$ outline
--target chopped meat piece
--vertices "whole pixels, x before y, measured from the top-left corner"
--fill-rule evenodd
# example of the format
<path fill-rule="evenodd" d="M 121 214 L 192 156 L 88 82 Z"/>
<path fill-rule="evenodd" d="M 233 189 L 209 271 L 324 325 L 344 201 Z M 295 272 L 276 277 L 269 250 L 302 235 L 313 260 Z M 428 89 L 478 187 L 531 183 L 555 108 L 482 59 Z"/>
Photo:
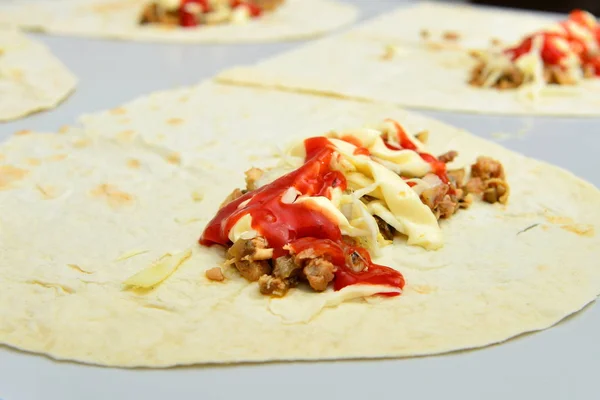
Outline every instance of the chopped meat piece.
<path fill-rule="evenodd" d="M 426 130 L 419 132 L 415 135 L 416 139 L 420 141 L 421 143 L 426 144 L 428 141 L 429 136 L 429 132 Z"/>
<path fill-rule="evenodd" d="M 290 287 L 289 282 L 285 279 L 279 278 L 268 275 L 264 275 L 259 278 L 258 283 L 260 292 L 265 295 L 269 295 L 279 297 L 283 297 L 288 291 Z"/>
<path fill-rule="evenodd" d="M 179 15 L 177 11 L 171 11 L 163 10 L 158 4 L 153 2 L 146 5 L 142 12 L 139 20 L 141 24 L 145 24 L 158 23 L 166 25 L 179 26 Z"/>
<path fill-rule="evenodd" d="M 500 202 L 502 204 L 506 204 L 509 195 L 510 189 L 507 182 L 501 179 L 496 178 L 490 180 L 486 182 L 486 188 L 483 194 L 483 200 L 490 203 Z"/>
<path fill-rule="evenodd" d="M 462 197 L 459 202 L 459 207 L 461 208 L 465 208 L 465 209 L 470 207 L 473 201 L 473 195 L 469 193 L 468 193 Z"/>
<path fill-rule="evenodd" d="M 456 32 L 452 31 L 447 31 L 443 34 L 443 38 L 446 40 L 453 41 L 459 40 L 460 38 L 460 34 Z"/>
<path fill-rule="evenodd" d="M 516 88 L 522 85 L 525 81 L 525 77 L 521 71 L 514 65 L 509 65 L 497 79 L 492 86 L 500 90 Z M 481 60 L 471 72 L 471 76 L 468 83 L 473 86 L 482 87 L 487 83 L 488 76 L 487 73 L 487 64 L 485 60 Z M 477 54 L 471 54 L 475 57 L 481 57 Z"/>
<path fill-rule="evenodd" d="M 483 191 L 485 187 L 484 183 L 481 178 L 477 177 L 473 178 L 471 178 L 464 187 L 464 190 L 468 193 L 477 194 L 481 194 Z"/>
<path fill-rule="evenodd" d="M 310 286 L 316 291 L 322 291 L 326 290 L 329 283 L 334 279 L 334 274 L 337 268 L 332 263 L 322 258 L 312 258 L 303 269 L 304 274 L 305 274 Z"/>
<path fill-rule="evenodd" d="M 227 254 L 229 258 L 234 260 L 234 265 L 243 277 L 250 281 L 257 281 L 262 275 L 271 273 L 272 267 L 268 260 L 263 257 L 263 252 L 270 251 L 272 257 L 272 249 L 267 249 L 267 241 L 262 237 L 256 237 L 249 240 L 239 239 L 228 249 Z"/>
<path fill-rule="evenodd" d="M 446 163 L 452 162 L 458 155 L 458 152 L 454 151 L 449 151 L 443 154 L 438 157 L 439 161 Z"/>
<path fill-rule="evenodd" d="M 264 172 L 264 171 L 258 168 L 253 167 L 245 172 L 246 190 L 251 191 L 257 189 L 256 182 L 257 181 L 261 178 Z"/>
<path fill-rule="evenodd" d="M 223 208 L 226 205 L 240 197 L 245 193 L 237 187 L 234 191 L 230 193 L 220 205 L 219 208 Z"/>
<path fill-rule="evenodd" d="M 438 218 L 446 219 L 450 217 L 459 209 L 459 205 L 457 201 L 452 196 L 447 194 L 443 198 L 441 202 L 437 206 L 437 214 Z"/>
<path fill-rule="evenodd" d="M 367 263 L 366 262 L 360 254 L 356 250 L 346 257 L 346 262 L 349 267 L 355 272 L 360 272 L 364 271 L 367 267 Z"/>
<path fill-rule="evenodd" d="M 206 271 L 205 274 L 208 279 L 214 281 L 222 281 L 225 279 L 223 274 L 221 268 L 217 267 L 215 267 Z"/>
<path fill-rule="evenodd" d="M 293 257 L 289 256 L 284 256 L 276 258 L 273 273 L 274 277 L 282 278 L 286 279 L 297 275 L 301 269 L 301 265 L 296 263 Z"/>
<path fill-rule="evenodd" d="M 422 202 L 426 205 L 436 214 L 437 207 L 439 203 L 443 200 L 449 189 L 448 185 L 441 184 L 436 186 L 426 189 L 422 192 L 420 197 Z M 435 215 L 439 217 L 439 214 Z"/>
<path fill-rule="evenodd" d="M 476 163 L 471 166 L 471 177 L 478 177 L 485 181 L 494 178 L 505 179 L 504 170 L 502 164 L 498 161 L 486 156 L 479 156 L 476 161 Z"/>
<path fill-rule="evenodd" d="M 395 232 L 395 229 L 378 216 L 373 216 L 376 221 L 380 232 L 384 238 L 384 239 L 389 240 L 393 240 Z"/>
<path fill-rule="evenodd" d="M 483 200 L 489 203 L 499 202 L 503 204 L 507 202 L 509 194 L 509 186 L 505 179 L 505 174 L 504 169 L 501 163 L 491 158 L 482 156 L 477 159 L 476 163 L 471 166 L 471 177 L 463 189 L 468 193 L 476 195 L 483 195 Z"/>
<path fill-rule="evenodd" d="M 447 171 L 447 174 L 450 180 L 455 187 L 462 187 L 465 177 L 466 173 L 464 168 L 462 169 L 451 170 Z"/>

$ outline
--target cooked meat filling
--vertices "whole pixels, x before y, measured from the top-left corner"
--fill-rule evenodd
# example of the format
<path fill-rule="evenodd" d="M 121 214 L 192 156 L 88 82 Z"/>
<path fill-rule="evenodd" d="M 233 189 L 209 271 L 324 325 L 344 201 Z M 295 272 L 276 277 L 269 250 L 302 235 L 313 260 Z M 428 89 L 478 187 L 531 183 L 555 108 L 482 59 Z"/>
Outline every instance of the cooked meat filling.
<path fill-rule="evenodd" d="M 504 205 L 507 202 L 510 191 L 509 186 L 505 179 L 505 174 L 504 169 L 501 163 L 489 157 L 481 156 L 477 158 L 476 163 L 471 166 L 471 177 L 464 187 L 465 191 L 474 195 L 481 196 L 483 200 L 489 203 L 499 202 Z"/>
<path fill-rule="evenodd" d="M 153 2 L 146 5 L 141 14 L 140 19 L 140 24 L 152 24 L 156 23 L 166 25 L 174 26 L 178 26 L 180 19 L 178 10 L 166 10 L 158 5 L 159 4 Z"/>
<path fill-rule="evenodd" d="M 272 269 L 271 265 L 269 261 L 273 255 L 273 249 L 267 248 L 267 241 L 262 237 L 257 237 L 248 240 L 242 239 L 237 240 L 228 250 L 227 253 L 228 258 L 232 261 L 236 268 L 243 277 L 250 281 L 257 281 L 263 275 L 271 273 Z"/>
<path fill-rule="evenodd" d="M 393 240 L 396 230 L 390 225 L 384 221 L 384 220 L 377 216 L 373 216 L 376 221 L 380 232 L 384 238 L 384 239 L 389 240 Z"/>

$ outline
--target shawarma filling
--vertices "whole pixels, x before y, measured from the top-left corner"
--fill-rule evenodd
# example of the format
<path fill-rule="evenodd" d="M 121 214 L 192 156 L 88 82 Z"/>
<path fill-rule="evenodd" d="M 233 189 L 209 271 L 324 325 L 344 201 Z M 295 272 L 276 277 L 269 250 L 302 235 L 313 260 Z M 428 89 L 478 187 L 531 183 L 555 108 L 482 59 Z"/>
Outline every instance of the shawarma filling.
<path fill-rule="evenodd" d="M 201 25 L 210 25 L 230 23 L 237 24 L 244 23 L 252 19 L 258 18 L 265 13 L 273 11 L 282 4 L 284 0 L 155 0 L 145 5 L 139 19 L 140 24 L 157 24 L 168 26 L 194 27 Z"/>
<path fill-rule="evenodd" d="M 570 13 L 567 20 L 557 23 L 541 31 L 528 36 L 515 46 L 501 50 L 495 50 L 487 52 L 473 52 L 472 54 L 478 61 L 471 73 L 469 83 L 474 86 L 483 87 L 493 87 L 499 89 L 512 89 L 527 85 L 538 87 L 548 84 L 565 85 L 576 85 L 584 79 L 600 77 L 600 25 L 592 14 L 578 9 Z"/>
<path fill-rule="evenodd" d="M 326 136 L 309 138 L 287 151 L 284 164 L 288 166 L 264 171 L 255 167 L 246 172 L 246 188 L 233 190 L 200 237 L 200 244 L 208 246 L 217 244 L 227 247 L 226 264 L 235 266 L 240 275 L 249 281 L 257 281 L 261 294 L 282 297 L 292 288 L 303 282 L 319 293 L 332 285 L 335 291 L 351 285 L 377 285 L 385 288 L 379 294 L 393 296 L 400 295 L 405 282 L 402 274 L 395 269 L 373 263 L 371 254 L 377 255 L 381 247 L 390 244 L 395 235 L 405 235 L 408 245 L 417 245 L 429 250 L 440 248 L 444 243 L 437 219 L 445 219 L 479 199 L 489 203 L 506 203 L 510 194 L 503 167 L 499 162 L 487 157 L 479 157 L 469 170 L 446 168 L 459 154 L 452 150 L 437 157 L 424 151 L 427 134 L 410 135 L 396 121 L 386 120 L 379 128 L 330 133 Z"/>

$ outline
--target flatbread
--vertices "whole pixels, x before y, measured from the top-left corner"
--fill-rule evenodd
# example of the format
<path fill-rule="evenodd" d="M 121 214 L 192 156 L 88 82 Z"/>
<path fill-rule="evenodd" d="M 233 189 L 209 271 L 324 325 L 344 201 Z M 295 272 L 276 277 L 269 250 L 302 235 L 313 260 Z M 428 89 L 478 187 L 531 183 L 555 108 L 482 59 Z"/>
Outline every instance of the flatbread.
<path fill-rule="evenodd" d="M 0 25 L 15 25 L 22 28 L 60 35 L 98 37 L 117 39 L 162 42 L 201 43 L 232 43 L 281 41 L 318 36 L 341 27 L 354 21 L 358 15 L 358 8 L 333 0 L 286 0 L 284 4 L 271 13 L 267 13 L 260 18 L 241 25 L 227 24 L 184 29 L 177 29 L 138 24 L 139 16 L 148 0 L 55 0 L 57 1 L 22 2 L 0 7 Z"/>
<path fill-rule="evenodd" d="M 471 72 L 477 61 L 469 55 L 469 50 L 489 48 L 491 39 L 499 39 L 504 43 L 513 43 L 526 34 L 547 26 L 553 19 L 510 12 L 475 8 L 468 6 L 453 6 L 424 3 L 424 5 L 401 9 L 360 26 L 345 34 L 325 39 L 268 59 L 251 66 L 238 67 L 221 73 L 218 78 L 222 82 L 252 85 L 323 94 L 374 102 L 388 102 L 410 107 L 489 114 L 543 115 L 570 116 L 600 116 L 600 79 L 587 79 L 577 86 L 547 86 L 534 98 L 525 90 L 498 90 L 471 87 L 467 82 Z M 449 32 L 457 34 L 460 40 L 447 40 L 442 37 Z M 425 29 L 429 35 L 427 40 L 422 39 L 419 33 Z"/>
<path fill-rule="evenodd" d="M 0 30 L 0 121 L 6 121 L 19 118 L 38 111 L 54 108 L 67 97 L 75 88 L 78 79 L 43 45 L 13 30 Z"/>
<path fill-rule="evenodd" d="M 153 94 L 109 111 L 84 116 L 81 124 L 84 136 L 35 134 L 15 137 L 1 147 L 0 204 L 12 212 L 0 215 L 0 343 L 58 358 L 103 365 L 163 367 L 183 364 L 417 356 L 483 346 L 502 341 L 521 333 L 547 328 L 594 300 L 600 291 L 600 270 L 597 264 L 600 193 L 593 186 L 556 167 L 523 156 L 439 122 L 397 108 L 287 93 L 204 83 L 196 87 Z M 274 161 L 270 144 L 284 144 L 297 138 L 377 122 L 386 117 L 397 118 L 408 130 L 430 129 L 430 149 L 435 155 L 451 148 L 461 152 L 455 164 L 466 164 L 482 153 L 500 159 L 505 166 L 512 193 L 507 207 L 479 203 L 441 223 L 446 245 L 437 252 L 409 246 L 399 237 L 376 261 L 400 270 L 408 282 L 401 297 L 345 301 L 332 291 L 321 293 L 296 288 L 281 300 L 260 295 L 256 284 L 244 281 L 232 267 L 225 268 L 226 282 L 208 282 L 203 273 L 223 261 L 223 250 L 198 246 L 196 240 L 226 193 L 243 182 L 243 171 L 251 165 L 267 165 Z M 153 290 L 126 290 L 122 282 L 166 253 L 177 254 L 190 248 L 194 254 Z"/>

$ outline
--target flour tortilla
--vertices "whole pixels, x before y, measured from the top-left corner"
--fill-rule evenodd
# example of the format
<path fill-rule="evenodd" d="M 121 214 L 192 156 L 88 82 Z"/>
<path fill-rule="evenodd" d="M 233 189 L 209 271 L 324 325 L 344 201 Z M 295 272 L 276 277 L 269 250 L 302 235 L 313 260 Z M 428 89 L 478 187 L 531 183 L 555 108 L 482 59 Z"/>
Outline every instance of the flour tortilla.
<path fill-rule="evenodd" d="M 600 271 L 597 262 L 600 193 L 593 186 L 556 167 L 523 156 L 439 122 L 389 106 L 379 106 L 287 93 L 204 83 L 196 87 L 153 94 L 112 110 L 85 116 L 80 124 L 85 136 L 35 134 L 15 137 L 0 148 L 2 154 L 0 204 L 12 211 L 0 215 L 0 343 L 58 358 L 104 365 L 162 367 L 184 364 L 256 361 L 394 357 L 432 354 L 489 345 L 525 332 L 547 328 L 595 299 L 600 290 Z M 226 193 L 243 183 L 243 171 L 251 165 L 263 166 L 274 162 L 269 144 L 285 144 L 299 137 L 378 122 L 387 117 L 396 118 L 411 130 L 430 129 L 430 150 L 435 154 L 454 148 L 461 153 L 454 165 L 471 163 L 479 153 L 499 158 L 506 167 L 512 193 L 508 207 L 479 203 L 441 223 L 446 245 L 434 253 L 408 246 L 401 237 L 384 250 L 379 262 L 399 269 L 408 281 L 403 295 L 396 298 L 375 298 L 342 302 L 332 290 L 322 294 L 295 288 L 282 300 L 260 296 L 256 283 L 248 283 L 231 267 L 225 268 L 226 282 L 208 282 L 203 273 L 224 261 L 222 249 L 198 247 L 196 240 Z M 155 289 L 148 291 L 123 290 L 122 282 L 166 253 L 193 249 L 193 256 Z M 112 190 L 97 190 L 108 183 Z M 48 199 L 43 192 L 56 193 Z"/>
<path fill-rule="evenodd" d="M 388 102 L 410 107 L 489 114 L 545 115 L 568 116 L 600 116 L 600 79 L 589 79 L 576 86 L 546 86 L 535 100 L 522 91 L 474 88 L 466 83 L 477 61 L 469 55 L 469 49 L 489 49 L 491 38 L 500 39 L 504 43 L 513 43 L 526 34 L 547 26 L 552 22 L 551 18 L 464 6 L 443 6 L 426 3 L 422 6 L 405 8 L 369 22 L 345 34 L 322 40 L 260 62 L 256 65 L 234 68 L 220 74 L 218 79 L 224 82 L 252 85 L 323 94 L 374 102 Z M 442 40 L 443 33 L 449 31 L 458 33 L 462 39 L 456 41 Z M 423 28 L 430 32 L 429 40 L 420 39 L 420 32 Z"/>
<path fill-rule="evenodd" d="M 74 75 L 43 45 L 13 30 L 0 30 L 0 121 L 6 121 L 19 118 L 38 111 L 54 108 L 74 90 L 77 81 Z"/>
<path fill-rule="evenodd" d="M 319 36 L 354 21 L 359 14 L 356 7 L 333 0 L 286 0 L 282 6 L 258 19 L 239 25 L 227 24 L 184 29 L 149 25 L 141 26 L 138 22 L 140 13 L 149 0 L 57 0 L 55 1 L 20 2 L 0 7 L 0 25 L 16 25 L 23 28 L 60 35 L 98 37 L 127 40 L 163 42 L 200 43 L 233 43 L 281 41 Z"/>

